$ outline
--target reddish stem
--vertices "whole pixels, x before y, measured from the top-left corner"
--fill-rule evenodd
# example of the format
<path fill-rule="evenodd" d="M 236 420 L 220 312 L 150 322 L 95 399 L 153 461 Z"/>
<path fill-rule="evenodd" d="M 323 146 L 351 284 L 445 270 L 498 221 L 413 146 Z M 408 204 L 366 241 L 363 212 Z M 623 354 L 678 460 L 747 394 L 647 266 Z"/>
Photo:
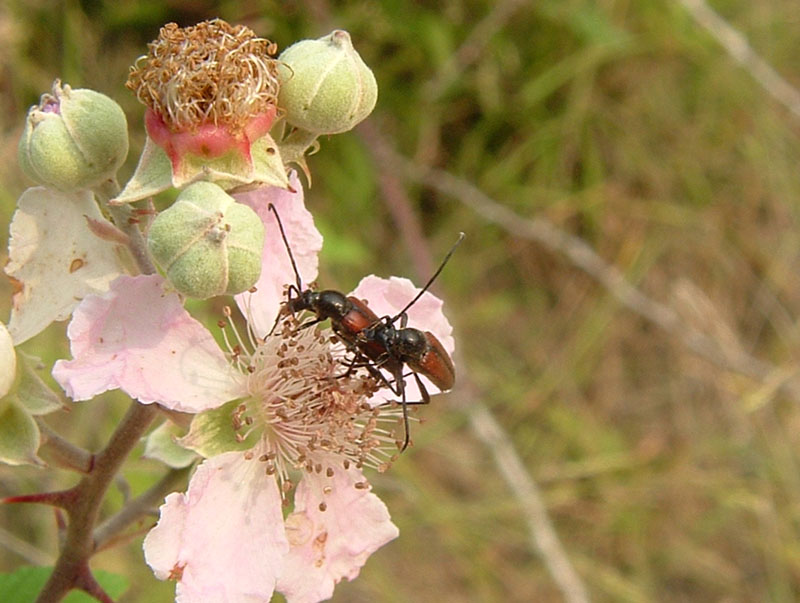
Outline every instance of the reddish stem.
<path fill-rule="evenodd" d="M 158 411 L 156 405 L 144 405 L 134 402 L 112 436 L 106 448 L 96 455 L 93 469 L 73 489 L 66 491 L 70 496 L 62 495 L 61 505 L 70 519 L 63 547 L 52 574 L 36 600 L 40 603 L 49 603 L 59 601 L 73 588 L 80 588 L 101 601 L 111 601 L 91 576 L 88 561 L 96 550 L 93 532 L 104 495 L 120 467 L 146 430 Z"/>
<path fill-rule="evenodd" d="M 24 495 L 13 496 L 0 500 L 0 503 L 5 504 L 31 503 L 38 504 L 45 504 L 66 509 L 69 505 L 73 503 L 78 493 L 73 489 L 63 491 L 39 493 Z"/>

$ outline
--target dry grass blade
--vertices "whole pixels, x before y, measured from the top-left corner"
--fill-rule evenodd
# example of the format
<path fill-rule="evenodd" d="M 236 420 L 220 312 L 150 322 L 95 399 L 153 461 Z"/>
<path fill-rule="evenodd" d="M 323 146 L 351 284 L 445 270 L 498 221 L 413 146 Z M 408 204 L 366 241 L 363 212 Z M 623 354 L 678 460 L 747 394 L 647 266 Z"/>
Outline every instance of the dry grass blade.
<path fill-rule="evenodd" d="M 486 406 L 475 396 L 468 396 L 467 404 L 470 424 L 474 432 L 490 451 L 494 462 L 520 505 L 529 530 L 532 548 L 538 551 L 549 572 L 564 596 L 565 600 L 571 603 L 582 603 L 590 600 L 585 587 L 565 551 L 552 523 L 538 487 L 524 466 L 511 439 Z M 460 397 L 465 398 L 465 388 L 460 388 Z"/>
<path fill-rule="evenodd" d="M 724 48 L 729 55 L 742 65 L 766 92 L 776 100 L 790 110 L 795 117 L 800 117 L 800 92 L 795 88 L 753 50 L 744 35 L 729 24 L 703 0 L 680 0 L 680 2 L 696 22 L 709 32 Z"/>

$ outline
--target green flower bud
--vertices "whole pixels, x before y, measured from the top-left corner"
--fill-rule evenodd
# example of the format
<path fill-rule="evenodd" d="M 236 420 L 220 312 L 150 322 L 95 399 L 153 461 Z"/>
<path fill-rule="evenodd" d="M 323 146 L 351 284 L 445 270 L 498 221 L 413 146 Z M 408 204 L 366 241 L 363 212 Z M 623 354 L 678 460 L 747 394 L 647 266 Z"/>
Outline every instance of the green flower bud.
<path fill-rule="evenodd" d="M 148 247 L 152 255 L 176 290 L 189 297 L 204 299 L 218 295 L 239 293 L 248 289 L 257 281 L 261 271 L 261 257 L 264 240 L 264 226 L 257 214 L 246 205 L 238 203 L 219 186 L 210 182 L 198 182 L 190 185 L 181 192 L 172 206 L 159 214 L 151 225 L 148 236 Z"/>
<path fill-rule="evenodd" d="M 353 47 L 349 34 L 342 30 L 336 30 L 317 40 L 303 40 L 292 45 L 279 56 L 279 72 L 281 83 L 277 105 L 285 111 L 286 119 L 289 124 L 318 135 L 342 133 L 351 129 L 371 113 L 377 101 L 377 84 L 373 74 Z"/>
<path fill-rule="evenodd" d="M 3 323 L 0 323 L 0 398 L 4 397 L 9 391 L 12 385 L 16 375 L 16 356 L 13 343 L 11 336 Z"/>
<path fill-rule="evenodd" d="M 114 177 L 127 156 L 128 148 L 127 124 L 124 112 L 117 103 L 105 95 L 89 89 L 72 89 L 56 80 L 51 94 L 42 95 L 40 103 L 29 110 L 24 131 L 18 147 L 19 161 L 23 172 L 38 183 L 67 192 L 90 188 Z"/>

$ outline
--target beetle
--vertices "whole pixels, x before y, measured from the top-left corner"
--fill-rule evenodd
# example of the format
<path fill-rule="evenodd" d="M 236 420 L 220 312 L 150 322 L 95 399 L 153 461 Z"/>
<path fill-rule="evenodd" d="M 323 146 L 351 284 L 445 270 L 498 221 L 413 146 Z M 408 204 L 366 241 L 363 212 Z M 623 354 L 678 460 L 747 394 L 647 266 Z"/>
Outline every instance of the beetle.
<path fill-rule="evenodd" d="M 310 287 L 303 289 L 301 279 L 279 215 L 274 205 L 270 203 L 268 207 L 274 214 L 296 278 L 296 284 L 289 285 L 288 296 L 285 307 L 288 312 L 295 314 L 304 310 L 315 313 L 316 318 L 303 324 L 300 328 L 306 328 L 330 318 L 334 331 L 349 349 L 357 349 L 356 338 L 363 329 L 379 321 L 379 317 L 370 309 L 364 301 L 352 296 L 346 296 L 342 293 L 332 289 L 317 291 Z"/>
<path fill-rule="evenodd" d="M 407 406 L 410 402 L 406 401 L 404 366 L 408 366 L 418 386 L 422 400 L 414 403 L 430 404 L 430 395 L 419 375 L 426 377 L 443 392 L 453 388 L 455 381 L 455 368 L 452 359 L 440 341 L 433 333 L 407 326 L 408 318 L 407 312 L 422 296 L 426 292 L 442 270 L 464 237 L 464 233 L 460 233 L 459 237 L 428 282 L 402 310 L 393 316 L 385 316 L 360 331 L 356 338 L 356 346 L 361 353 L 373 362 L 372 366 L 388 371 L 392 377 L 392 381 L 381 378 L 391 391 L 400 398 L 400 403 L 403 409 L 404 439 L 400 452 L 404 451 L 410 442 Z M 400 319 L 400 329 L 394 326 Z"/>
<path fill-rule="evenodd" d="M 333 330 L 350 351 L 355 352 L 345 376 L 356 367 L 363 367 L 399 397 L 403 414 L 404 438 L 400 451 L 404 451 L 410 443 L 410 436 L 407 403 L 430 404 L 430 395 L 419 375 L 426 377 L 443 392 L 453 388 L 455 381 L 455 367 L 450 356 L 433 333 L 407 326 L 408 318 L 407 312 L 432 285 L 464 237 L 462 232 L 437 269 L 417 295 L 397 314 L 380 318 L 370 309 L 365 301 L 331 289 L 319 291 L 309 288 L 303 289 L 299 273 L 280 218 L 274 205 L 270 204 L 269 209 L 274 213 L 296 277 L 296 284 L 290 285 L 285 309 L 293 314 L 304 310 L 313 312 L 317 317 L 299 326 L 305 328 L 329 319 Z M 417 402 L 407 402 L 406 397 L 404 366 L 409 368 L 418 386 L 422 399 Z M 382 370 L 389 373 L 391 380 L 386 377 Z M 394 327 L 399 319 L 400 327 Z"/>

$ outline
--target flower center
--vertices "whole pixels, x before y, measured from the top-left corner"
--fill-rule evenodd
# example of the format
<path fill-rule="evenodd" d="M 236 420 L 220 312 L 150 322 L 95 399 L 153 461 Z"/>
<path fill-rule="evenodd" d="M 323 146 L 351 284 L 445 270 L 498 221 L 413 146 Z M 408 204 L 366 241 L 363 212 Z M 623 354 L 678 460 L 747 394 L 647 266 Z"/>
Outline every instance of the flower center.
<path fill-rule="evenodd" d="M 245 373 L 248 396 L 234 415 L 234 425 L 244 437 L 252 430 L 260 430 L 260 442 L 252 452 L 265 464 L 267 473 L 274 474 L 286 485 L 291 486 L 290 472 L 294 470 L 331 474 L 337 465 L 348 468 L 352 465 L 386 471 L 397 456 L 398 440 L 394 430 L 400 425 L 401 411 L 396 405 L 371 406 L 368 400 L 381 385 L 363 369 L 347 368 L 346 351 L 329 329 L 305 328 L 292 315 L 282 315 L 271 335 L 250 345 L 241 342 L 229 348 L 236 362 Z"/>

